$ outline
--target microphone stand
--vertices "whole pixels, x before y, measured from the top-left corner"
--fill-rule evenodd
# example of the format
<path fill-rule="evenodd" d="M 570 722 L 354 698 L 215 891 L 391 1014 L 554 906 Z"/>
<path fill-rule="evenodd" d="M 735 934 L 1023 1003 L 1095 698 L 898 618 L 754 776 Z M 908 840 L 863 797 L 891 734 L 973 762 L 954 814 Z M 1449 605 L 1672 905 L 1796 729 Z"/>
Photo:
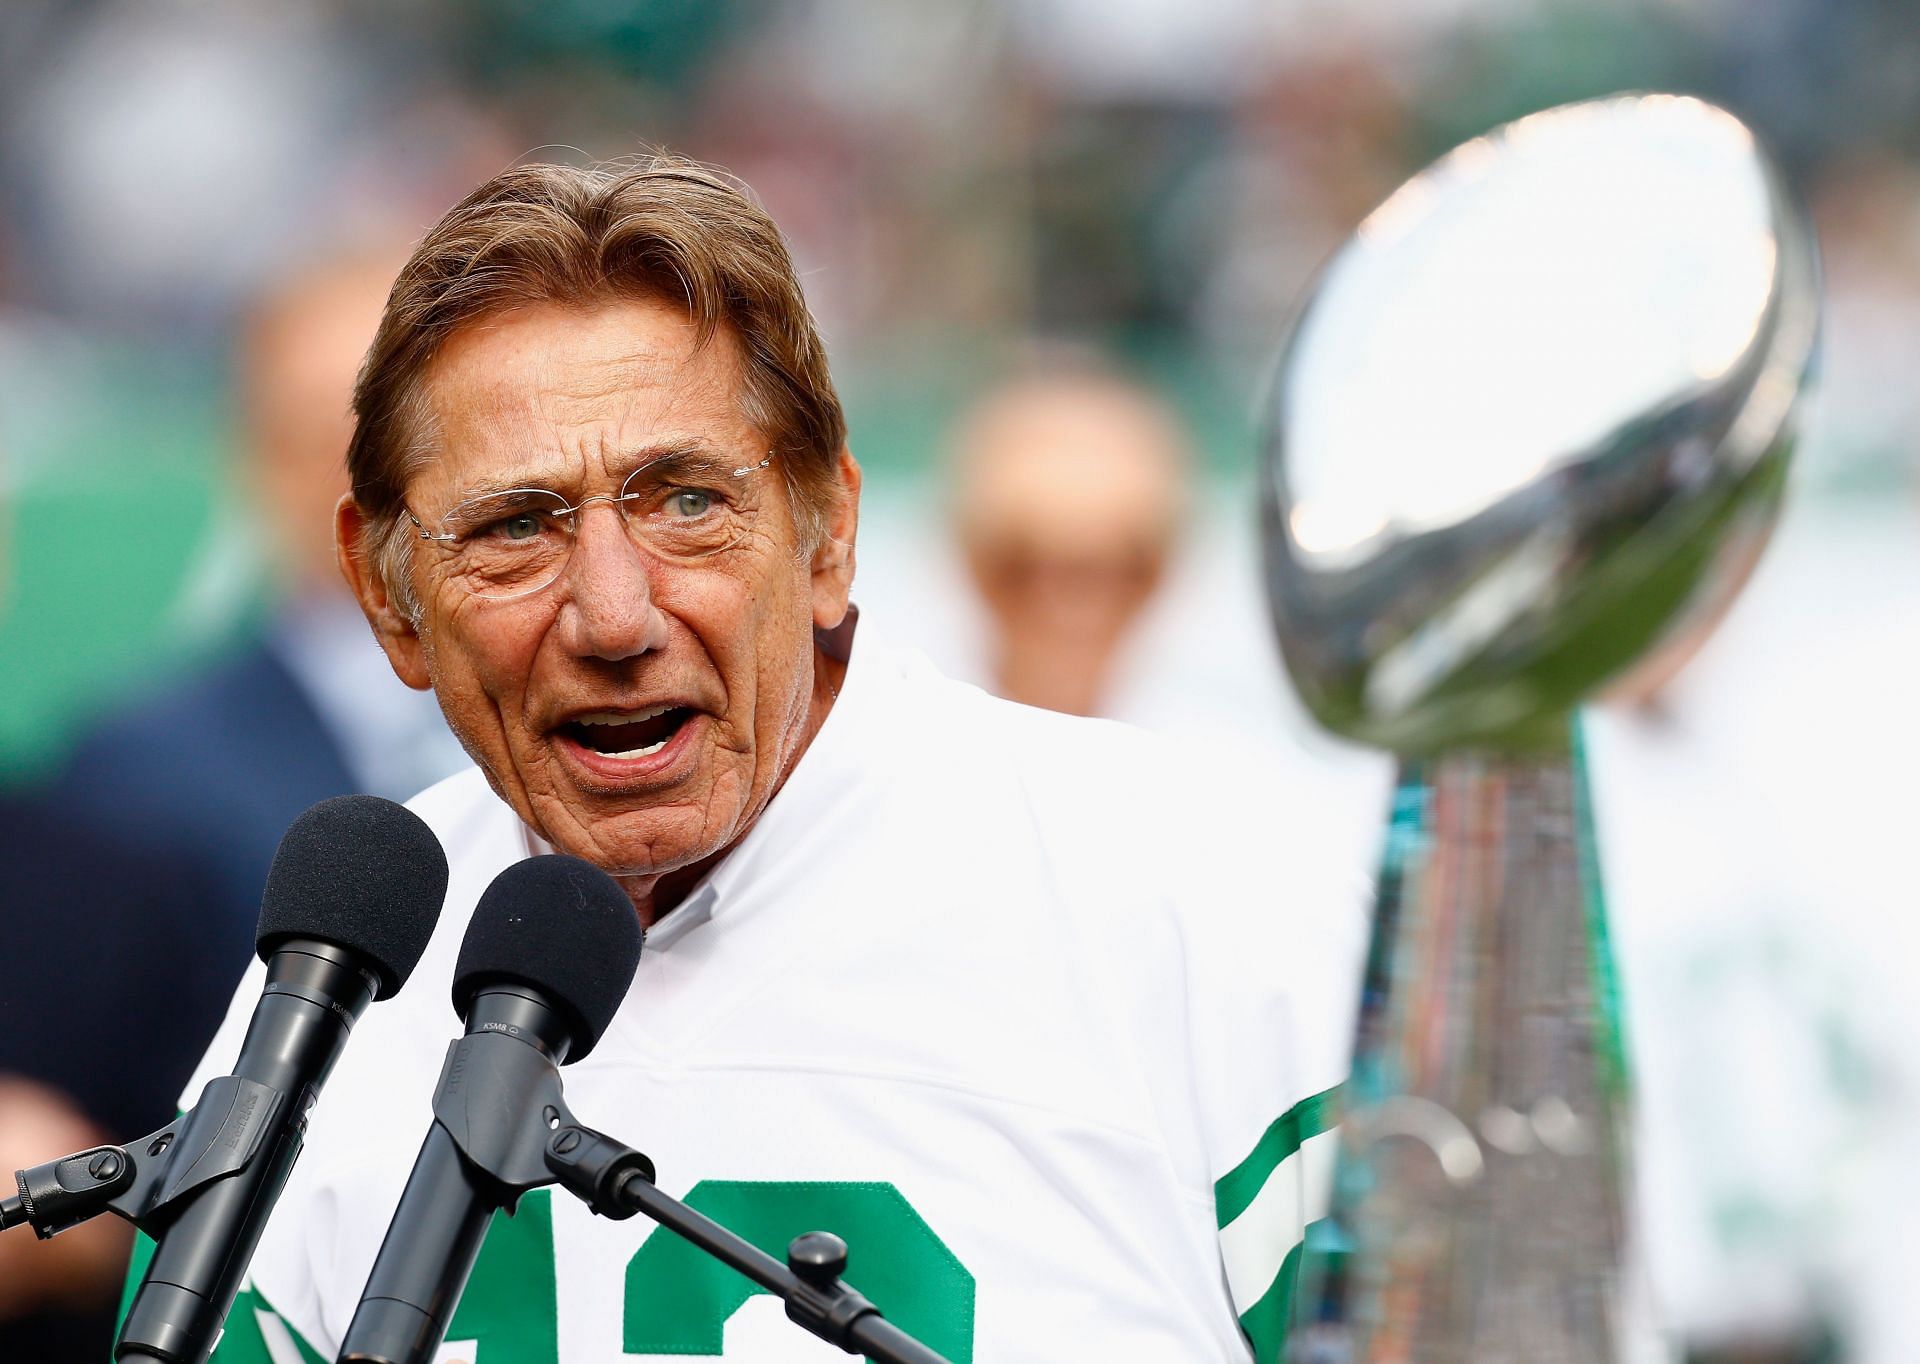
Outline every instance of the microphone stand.
<path fill-rule="evenodd" d="M 944 1358 L 883 1318 L 875 1306 L 840 1279 L 848 1264 L 848 1247 L 840 1237 L 825 1231 L 806 1232 L 789 1243 L 786 1265 L 655 1186 L 653 1165 L 644 1155 L 604 1135 L 573 1123 L 556 1130 L 546 1146 L 545 1160 L 560 1186 L 584 1200 L 594 1213 L 619 1220 L 640 1212 L 782 1299 L 789 1318 L 813 1334 L 851 1354 L 861 1354 L 878 1364 L 949 1364 Z"/>

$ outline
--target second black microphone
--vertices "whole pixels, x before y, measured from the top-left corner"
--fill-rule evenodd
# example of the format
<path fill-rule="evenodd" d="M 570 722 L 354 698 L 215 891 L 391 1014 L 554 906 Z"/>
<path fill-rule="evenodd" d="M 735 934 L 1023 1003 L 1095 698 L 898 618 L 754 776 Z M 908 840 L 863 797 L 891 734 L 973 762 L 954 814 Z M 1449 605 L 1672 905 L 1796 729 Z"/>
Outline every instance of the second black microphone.
<path fill-rule="evenodd" d="M 337 1358 L 371 1364 L 426 1364 L 437 1350 L 476 1260 L 494 1210 L 512 1205 L 518 1194 L 461 1152 L 493 1157 L 481 1162 L 495 1169 L 508 1168 L 515 1147 L 530 1151 L 529 1182 L 548 1182 L 538 1159 L 544 1137 L 537 1108 L 553 1083 L 554 1067 L 587 1056 L 618 1009 L 637 969 L 643 940 L 638 916 L 627 896 L 606 873 L 577 858 L 554 854 L 521 861 L 496 876 L 474 911 L 456 966 L 452 1000 L 467 1029 L 451 1047 L 434 1099 L 434 1117 Z"/>

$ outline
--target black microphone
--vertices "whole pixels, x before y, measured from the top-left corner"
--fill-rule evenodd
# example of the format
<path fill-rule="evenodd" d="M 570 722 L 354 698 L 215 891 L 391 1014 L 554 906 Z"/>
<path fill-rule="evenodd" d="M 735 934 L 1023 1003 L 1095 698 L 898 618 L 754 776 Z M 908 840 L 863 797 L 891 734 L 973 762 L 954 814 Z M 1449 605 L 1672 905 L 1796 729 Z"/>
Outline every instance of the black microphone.
<path fill-rule="evenodd" d="M 437 838 L 422 820 L 393 801 L 349 795 L 315 804 L 292 824 L 276 851 L 264 892 L 256 940 L 267 978 L 232 1074 L 212 1081 L 175 1133 L 183 1160 L 168 1168 L 153 1217 L 142 1221 L 158 1244 L 124 1322 L 114 1358 L 200 1364 L 210 1355 L 262 1231 L 303 1143 L 307 1112 L 341 1052 L 353 1023 L 370 1001 L 398 992 L 429 943 L 446 892 L 449 865 Z"/>
<path fill-rule="evenodd" d="M 467 1032 L 452 1044 L 434 1099 L 433 1120 L 337 1359 L 387 1364 L 426 1364 L 437 1350 L 476 1260 L 493 1211 L 513 1205 L 522 1189 L 551 1181 L 542 1157 L 547 1126 L 523 1111 L 558 1096 L 556 1067 L 589 1054 L 623 1001 L 639 961 L 644 936 L 634 907 L 612 877 L 588 863 L 566 855 L 545 855 L 518 862 L 496 877 L 476 906 L 458 958 L 452 996 Z M 486 1170 L 523 1170 L 518 1182 L 506 1183 Z"/>

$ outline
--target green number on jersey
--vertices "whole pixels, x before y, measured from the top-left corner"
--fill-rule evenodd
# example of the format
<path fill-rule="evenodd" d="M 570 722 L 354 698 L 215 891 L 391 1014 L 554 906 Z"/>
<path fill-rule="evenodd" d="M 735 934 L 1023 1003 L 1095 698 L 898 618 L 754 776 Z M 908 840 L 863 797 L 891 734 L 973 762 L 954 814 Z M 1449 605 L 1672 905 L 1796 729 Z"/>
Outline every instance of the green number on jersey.
<path fill-rule="evenodd" d="M 693 1188 L 685 1202 L 783 1262 L 788 1241 L 806 1231 L 826 1229 L 845 1237 L 851 1249 L 848 1281 L 878 1306 L 890 1321 L 957 1364 L 972 1361 L 975 1286 L 973 1277 L 892 1184 L 875 1182 L 704 1181 Z M 627 1267 L 623 1350 L 633 1354 L 722 1356 L 725 1324 L 751 1296 L 766 1291 L 664 1228 L 657 1228 L 642 1245 Z"/>
<path fill-rule="evenodd" d="M 794 1235 L 824 1228 L 845 1236 L 853 1249 L 849 1279 L 897 1325 L 958 1364 L 972 1364 L 975 1280 L 892 1184 L 885 1183 L 706 1181 L 694 1187 L 686 1202 L 779 1259 Z M 445 1338 L 475 1341 L 477 1358 L 522 1364 L 558 1364 L 558 1317 L 550 1190 L 537 1190 L 521 1198 L 516 1215 L 496 1214 Z M 629 1262 L 625 1275 L 624 1348 L 625 1353 L 721 1356 L 725 1323 L 750 1297 L 764 1290 L 663 1228 L 655 1228 Z M 295 1350 L 306 1364 L 319 1364 L 323 1358 L 280 1321 L 270 1304 L 251 1290 L 238 1299 L 212 1364 L 279 1364 Z M 129 1300 L 152 1251 L 144 1236 L 135 1251 L 127 1292 Z M 278 1350 L 265 1338 L 268 1327 L 286 1337 Z"/>
<path fill-rule="evenodd" d="M 558 1364 L 558 1316 L 552 1228 L 551 1190 L 541 1189 L 523 1195 L 513 1216 L 497 1210 L 491 1220 L 483 1246 L 444 1339 L 477 1341 L 476 1357 L 485 1360 L 509 1360 L 516 1364 Z"/>

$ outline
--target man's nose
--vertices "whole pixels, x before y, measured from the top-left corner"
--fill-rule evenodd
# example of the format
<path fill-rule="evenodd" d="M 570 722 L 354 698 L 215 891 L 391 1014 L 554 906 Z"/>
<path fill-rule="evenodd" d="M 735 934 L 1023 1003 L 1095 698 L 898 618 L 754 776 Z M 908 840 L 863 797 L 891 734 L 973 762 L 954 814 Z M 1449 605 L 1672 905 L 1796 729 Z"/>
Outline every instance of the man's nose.
<path fill-rule="evenodd" d="M 580 508 L 569 561 L 561 583 L 566 594 L 561 624 L 568 633 L 567 645 L 577 656 L 619 660 L 665 646 L 667 638 L 666 618 L 654 603 L 649 572 L 653 564 L 629 537 L 620 511 L 612 504 Z"/>

